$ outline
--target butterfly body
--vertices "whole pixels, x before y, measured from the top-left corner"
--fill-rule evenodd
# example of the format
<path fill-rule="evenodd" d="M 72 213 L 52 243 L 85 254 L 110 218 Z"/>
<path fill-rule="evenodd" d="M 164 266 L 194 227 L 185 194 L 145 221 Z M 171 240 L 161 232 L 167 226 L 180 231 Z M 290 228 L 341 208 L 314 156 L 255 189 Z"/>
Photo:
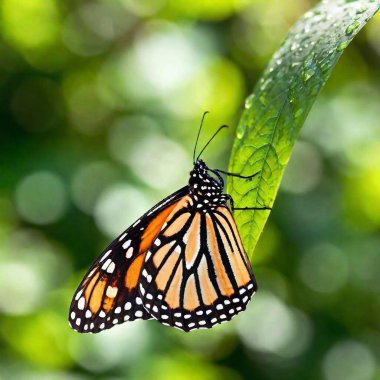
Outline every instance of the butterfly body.
<path fill-rule="evenodd" d="M 227 321 L 245 309 L 247 304 L 258 288 L 228 204 L 233 207 L 231 197 L 223 192 L 224 183 L 219 171 L 210 169 L 197 157 L 187 185 L 160 202 L 140 218 L 111 243 L 103 252 L 91 267 L 80 284 L 72 300 L 69 316 L 69 325 L 77 331 L 84 333 L 96 333 L 118 324 L 137 319 L 155 319 L 163 324 L 175 327 L 187 332 L 194 329 L 208 328 Z"/>

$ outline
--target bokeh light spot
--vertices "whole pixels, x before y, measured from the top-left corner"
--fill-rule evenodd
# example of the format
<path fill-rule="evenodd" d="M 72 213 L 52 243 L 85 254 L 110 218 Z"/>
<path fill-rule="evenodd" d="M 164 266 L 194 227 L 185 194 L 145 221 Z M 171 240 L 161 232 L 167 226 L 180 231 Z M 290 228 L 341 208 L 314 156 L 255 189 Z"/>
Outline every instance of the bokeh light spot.
<path fill-rule="evenodd" d="M 344 253 L 335 246 L 328 244 L 323 244 L 314 247 L 306 252 L 304 254 L 301 259 L 299 268 L 300 276 L 304 283 L 310 288 L 318 292 L 327 293 L 332 293 L 340 289 L 346 283 L 348 275 L 348 260 Z"/>
<path fill-rule="evenodd" d="M 107 235 L 113 238 L 127 228 L 150 208 L 149 200 L 142 192 L 129 185 L 123 184 L 115 184 L 104 190 L 96 203 L 94 213 L 96 222 L 101 231 Z"/>
<path fill-rule="evenodd" d="M 40 171 L 29 175 L 22 180 L 18 185 L 16 190 L 15 199 L 17 209 L 22 218 L 29 222 L 42 225 L 54 223 L 62 217 L 67 208 L 68 203 L 65 185 L 60 177 L 54 173 L 50 172 Z"/>
<path fill-rule="evenodd" d="M 243 342 L 248 348 L 265 353 L 275 354 L 285 358 L 289 358 L 297 356 L 304 352 L 309 346 L 312 336 L 312 328 L 311 323 L 307 316 L 300 311 L 287 307 L 282 301 L 272 294 L 263 290 L 262 292 L 254 296 L 254 302 L 240 317 L 238 327 L 239 334 Z"/>
<path fill-rule="evenodd" d="M 2 313 L 15 315 L 24 314 L 33 311 L 38 304 L 39 303 L 43 287 L 41 283 L 42 279 L 35 270 L 26 264 L 20 263 L 0 263 L 0 310 Z"/>
<path fill-rule="evenodd" d="M 146 321 L 134 321 L 124 323 L 126 324 L 116 326 L 109 330 L 105 330 L 102 334 L 92 335 L 73 335 L 69 345 L 69 349 L 73 358 L 83 367 L 92 372 L 100 372 L 112 368 L 121 363 L 128 364 L 132 363 L 144 355 L 149 346 L 148 344 L 150 337 L 149 330 L 149 326 Z"/>
<path fill-rule="evenodd" d="M 59 35 L 59 14 L 55 0 L 3 0 L 1 3 L 1 16 L 3 32 L 6 37 L 14 43 L 16 47 L 31 49 L 46 47 L 55 42 Z"/>
<path fill-rule="evenodd" d="M 185 176 L 188 172 L 190 168 L 191 159 L 180 145 L 162 136 L 155 134 L 146 137 L 132 148 L 130 155 L 130 160 L 131 168 L 137 176 L 150 186 L 159 189 L 166 189 L 171 190 L 181 182 L 181 180 L 185 180 Z"/>
<path fill-rule="evenodd" d="M 298 142 L 294 146 L 291 159 L 288 164 L 281 184 L 281 190 L 293 193 L 304 193 L 313 189 L 320 182 L 322 171 L 322 165 L 321 158 L 316 149 L 311 144 L 304 142 Z"/>
<path fill-rule="evenodd" d="M 355 341 L 344 341 L 339 343 L 338 343 L 329 350 L 326 355 L 323 362 L 323 371 L 326 380 L 368 380 L 372 379 L 375 372 L 376 363 L 373 355 L 369 349 L 364 345 Z"/>
<path fill-rule="evenodd" d="M 199 69 L 201 55 L 195 43 L 194 37 L 188 32 L 170 24 L 156 24 L 147 29 L 145 34 L 141 36 L 139 41 L 135 46 L 133 57 L 136 69 L 140 72 L 147 85 L 149 85 L 158 92 L 164 92 L 172 90 L 181 86 L 183 82 L 193 75 Z"/>
<path fill-rule="evenodd" d="M 97 200 L 103 190 L 118 179 L 118 175 L 117 170 L 111 163 L 98 161 L 100 162 L 92 162 L 79 167 L 77 171 L 74 174 L 72 179 L 71 188 L 73 199 L 77 207 L 85 213 L 92 214 Z"/>

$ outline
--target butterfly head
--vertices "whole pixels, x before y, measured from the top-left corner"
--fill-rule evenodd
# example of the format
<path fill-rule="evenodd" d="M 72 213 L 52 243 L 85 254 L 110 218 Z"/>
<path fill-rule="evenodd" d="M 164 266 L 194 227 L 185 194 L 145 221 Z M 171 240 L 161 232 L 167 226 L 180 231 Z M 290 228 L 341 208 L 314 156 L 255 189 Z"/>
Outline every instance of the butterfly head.
<path fill-rule="evenodd" d="M 221 178 L 216 179 L 208 173 L 213 170 L 209 169 L 203 160 L 197 160 L 194 165 L 193 169 L 190 173 L 189 186 L 189 192 L 192 197 L 196 203 L 205 208 L 217 206 L 221 201 L 221 196 L 223 189 L 223 182 Z"/>

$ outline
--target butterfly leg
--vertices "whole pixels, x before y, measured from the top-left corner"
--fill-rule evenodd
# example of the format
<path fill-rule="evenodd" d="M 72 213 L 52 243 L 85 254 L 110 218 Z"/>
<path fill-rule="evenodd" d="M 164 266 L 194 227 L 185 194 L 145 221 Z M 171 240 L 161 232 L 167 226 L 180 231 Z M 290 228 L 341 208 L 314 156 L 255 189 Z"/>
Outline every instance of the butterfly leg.
<path fill-rule="evenodd" d="M 260 173 L 260 171 L 248 176 L 244 176 L 240 174 L 236 173 L 232 173 L 217 169 L 215 169 L 215 171 L 226 175 L 244 179 L 250 179 L 254 177 Z"/>
<path fill-rule="evenodd" d="M 239 208 L 234 206 L 234 202 L 232 196 L 228 194 L 225 194 L 223 195 L 230 203 L 232 211 L 237 210 L 272 210 L 272 208 L 270 207 L 247 207 Z"/>

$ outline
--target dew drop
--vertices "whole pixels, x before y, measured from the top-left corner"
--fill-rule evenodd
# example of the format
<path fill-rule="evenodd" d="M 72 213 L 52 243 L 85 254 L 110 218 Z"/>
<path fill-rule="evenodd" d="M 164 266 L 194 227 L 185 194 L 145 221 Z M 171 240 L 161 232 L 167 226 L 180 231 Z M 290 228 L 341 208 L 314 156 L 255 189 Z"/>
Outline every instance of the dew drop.
<path fill-rule="evenodd" d="M 293 51 L 297 49 L 299 45 L 297 43 L 293 43 L 290 48 L 291 51 Z"/>
<path fill-rule="evenodd" d="M 304 109 L 303 111 L 303 108 L 299 108 L 294 114 L 295 118 L 296 118 L 300 117 L 303 113 Z"/>
<path fill-rule="evenodd" d="M 367 9 L 368 8 L 363 7 L 358 9 L 357 8 L 356 14 L 360 14 L 364 13 Z"/>
<path fill-rule="evenodd" d="M 307 11 L 309 12 L 305 13 L 304 18 L 308 19 L 308 18 L 312 17 L 314 13 L 311 11 Z"/>
<path fill-rule="evenodd" d="M 252 107 L 255 96 L 256 95 L 252 94 L 246 98 L 245 103 L 245 107 L 246 109 L 250 109 Z"/>
<path fill-rule="evenodd" d="M 360 26 L 360 22 L 357 21 L 349 25 L 346 29 L 346 34 L 351 34 Z"/>
<path fill-rule="evenodd" d="M 242 124 L 240 124 L 237 129 L 236 134 L 236 136 L 238 139 L 242 139 L 245 133 L 246 129 L 246 125 Z"/>
<path fill-rule="evenodd" d="M 304 82 L 306 82 L 315 74 L 315 70 L 314 68 L 310 68 L 306 70 L 303 73 L 303 78 Z"/>
<path fill-rule="evenodd" d="M 268 84 L 269 84 L 273 81 L 271 80 L 273 79 L 269 78 L 268 79 L 264 81 L 260 87 L 261 92 L 262 91 L 265 91 L 266 87 L 267 89 Z"/>
<path fill-rule="evenodd" d="M 320 68 L 321 68 L 321 70 L 324 74 L 330 67 L 330 66 L 328 62 L 324 63 L 323 63 Z"/>
<path fill-rule="evenodd" d="M 267 105 L 267 101 L 264 95 L 263 95 L 259 97 L 259 100 L 261 104 L 265 106 Z"/>
<path fill-rule="evenodd" d="M 342 51 L 349 45 L 350 41 L 344 41 L 342 42 L 337 46 L 336 51 L 340 52 Z"/>

